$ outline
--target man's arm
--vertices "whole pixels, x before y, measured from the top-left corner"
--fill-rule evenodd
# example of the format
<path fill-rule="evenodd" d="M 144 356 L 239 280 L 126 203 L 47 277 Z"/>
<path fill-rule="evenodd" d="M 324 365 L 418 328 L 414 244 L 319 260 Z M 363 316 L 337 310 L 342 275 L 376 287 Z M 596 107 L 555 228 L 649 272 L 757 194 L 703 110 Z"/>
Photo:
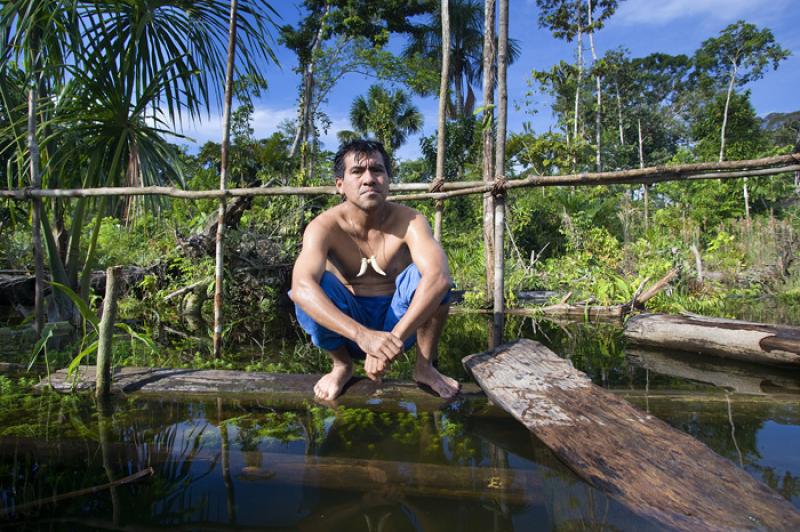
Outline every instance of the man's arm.
<path fill-rule="evenodd" d="M 402 342 L 392 334 L 368 329 L 339 310 L 328 297 L 320 286 L 330 248 L 330 229 L 317 219 L 307 226 L 304 236 L 302 249 L 296 261 L 293 269 L 291 298 L 318 324 L 338 334 L 355 342 L 366 354 L 384 360 L 389 360 L 402 352 Z"/>
<path fill-rule="evenodd" d="M 406 242 L 414 262 L 421 274 L 421 278 L 411 302 L 407 311 L 391 332 L 402 340 L 406 339 L 423 324 L 427 322 L 440 306 L 441 302 L 451 285 L 451 281 L 446 256 L 441 246 L 433 237 L 431 229 L 426 219 L 417 212 L 409 225 L 406 237 Z"/>

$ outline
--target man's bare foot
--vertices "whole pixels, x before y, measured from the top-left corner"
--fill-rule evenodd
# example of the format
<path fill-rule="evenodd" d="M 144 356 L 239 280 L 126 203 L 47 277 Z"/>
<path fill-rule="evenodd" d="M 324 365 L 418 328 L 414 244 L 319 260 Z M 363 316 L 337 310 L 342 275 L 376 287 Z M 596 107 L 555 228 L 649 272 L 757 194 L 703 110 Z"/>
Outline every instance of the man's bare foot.
<path fill-rule="evenodd" d="M 456 380 L 444 375 L 431 365 L 425 364 L 417 364 L 414 371 L 413 377 L 416 382 L 427 385 L 436 393 L 443 398 L 448 399 L 453 397 L 460 391 L 460 383 Z"/>
<path fill-rule="evenodd" d="M 353 368 L 352 364 L 337 364 L 335 363 L 332 370 L 318 381 L 314 387 L 314 392 L 317 399 L 328 401 L 334 399 L 340 395 L 344 387 L 351 378 L 353 374 Z"/>

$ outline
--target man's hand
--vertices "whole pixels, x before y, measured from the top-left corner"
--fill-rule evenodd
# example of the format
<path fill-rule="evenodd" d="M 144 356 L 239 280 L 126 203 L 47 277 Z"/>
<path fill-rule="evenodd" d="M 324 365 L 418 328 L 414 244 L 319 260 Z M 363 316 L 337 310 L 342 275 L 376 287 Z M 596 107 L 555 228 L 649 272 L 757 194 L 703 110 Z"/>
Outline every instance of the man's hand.
<path fill-rule="evenodd" d="M 403 342 L 396 336 L 389 332 L 376 331 L 368 329 L 363 329 L 357 336 L 355 340 L 360 349 L 367 355 L 365 362 L 365 371 L 370 379 L 377 381 L 387 368 L 391 361 L 402 353 L 403 349 Z"/>

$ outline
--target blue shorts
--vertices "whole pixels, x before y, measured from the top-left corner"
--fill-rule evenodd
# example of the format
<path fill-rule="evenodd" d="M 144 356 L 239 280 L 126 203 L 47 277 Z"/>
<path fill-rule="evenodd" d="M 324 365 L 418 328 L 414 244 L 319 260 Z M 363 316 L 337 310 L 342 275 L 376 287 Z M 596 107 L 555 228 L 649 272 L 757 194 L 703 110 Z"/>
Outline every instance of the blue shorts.
<path fill-rule="evenodd" d="M 395 281 L 396 290 L 393 295 L 377 296 L 354 296 L 335 275 L 326 271 L 320 281 L 320 286 L 336 307 L 348 316 L 369 329 L 387 332 L 391 331 L 406 312 L 416 291 L 421 275 L 416 266 L 412 263 L 398 275 Z M 315 346 L 330 351 L 345 345 L 352 358 L 364 359 L 365 355 L 356 343 L 318 324 L 295 303 L 296 316 L 300 325 L 311 337 L 311 341 Z M 404 342 L 404 350 L 410 349 L 416 341 L 416 332 Z M 442 300 L 442 305 L 450 302 L 450 290 Z"/>

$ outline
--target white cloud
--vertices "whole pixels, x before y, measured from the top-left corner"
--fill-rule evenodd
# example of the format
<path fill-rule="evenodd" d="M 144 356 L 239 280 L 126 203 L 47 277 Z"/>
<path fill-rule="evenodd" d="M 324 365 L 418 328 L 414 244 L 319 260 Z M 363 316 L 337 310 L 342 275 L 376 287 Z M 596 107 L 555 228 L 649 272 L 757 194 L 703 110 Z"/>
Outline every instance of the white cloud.
<path fill-rule="evenodd" d="M 731 21 L 741 18 L 760 18 L 765 15 L 769 15 L 787 8 L 786 5 L 789 0 L 775 0 L 771 1 L 757 0 L 625 0 L 621 4 L 614 18 L 625 24 L 639 24 L 660 25 L 683 19 L 700 17 L 715 21 Z"/>
<path fill-rule="evenodd" d="M 216 113 L 210 116 L 175 129 L 179 132 L 193 140 L 179 140 L 178 143 L 199 146 L 208 141 L 221 142 L 222 136 L 222 116 Z M 267 106 L 256 106 L 251 123 L 254 130 L 254 137 L 259 138 L 265 138 L 278 130 L 278 126 L 285 120 L 293 120 L 296 116 L 296 108 L 280 108 L 274 109 Z"/>
<path fill-rule="evenodd" d="M 297 115 L 296 107 L 282 108 L 271 108 L 267 106 L 256 106 L 253 115 L 251 124 L 253 128 L 255 138 L 260 139 L 268 137 L 278 130 L 279 125 L 287 120 L 294 120 Z M 222 136 L 222 118 L 219 113 L 195 122 L 185 125 L 182 129 L 176 128 L 179 132 L 193 140 L 179 140 L 178 144 L 187 144 L 191 147 L 198 147 L 208 141 L 221 142 Z M 330 116 L 332 124 L 327 131 L 320 131 L 320 138 L 325 149 L 335 150 L 339 143 L 336 135 L 339 131 L 351 128 L 349 120 L 346 116 Z"/>

